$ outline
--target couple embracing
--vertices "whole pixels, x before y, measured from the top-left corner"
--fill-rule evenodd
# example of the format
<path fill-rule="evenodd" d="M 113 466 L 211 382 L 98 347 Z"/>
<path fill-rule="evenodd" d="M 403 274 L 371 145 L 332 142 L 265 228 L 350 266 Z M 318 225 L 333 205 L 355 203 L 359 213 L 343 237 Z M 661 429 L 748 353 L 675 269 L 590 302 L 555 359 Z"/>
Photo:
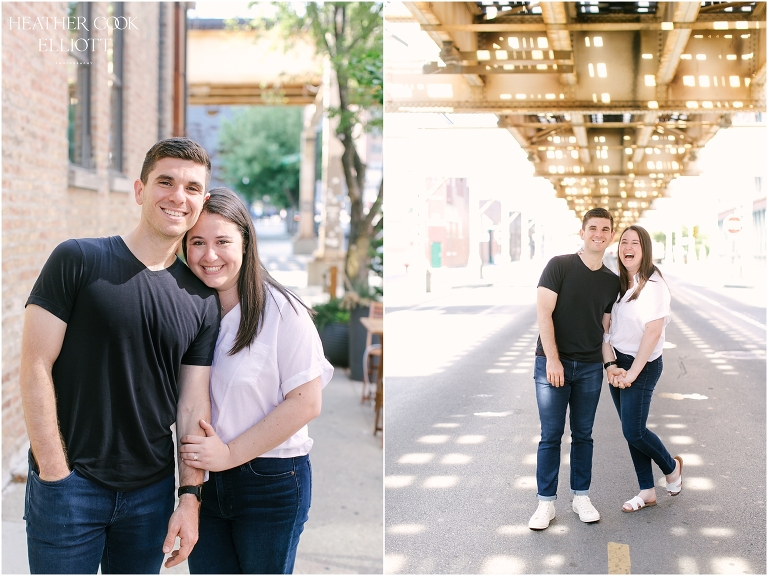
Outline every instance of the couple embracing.
<path fill-rule="evenodd" d="M 682 490 L 682 458 L 672 457 L 658 437 L 646 425 L 653 391 L 661 374 L 665 327 L 670 319 L 670 293 L 657 267 L 653 264 L 651 241 L 648 231 L 637 225 L 630 226 L 621 233 L 618 250 L 619 277 L 602 264 L 603 256 L 613 237 L 613 217 L 606 209 L 594 208 L 584 214 L 580 235 L 584 243 L 583 250 L 576 254 L 554 257 L 545 267 L 537 287 L 537 314 L 540 336 L 537 344 L 534 376 L 541 427 L 541 439 L 538 446 L 536 471 L 538 507 L 528 523 L 531 530 L 545 530 L 555 516 L 561 443 L 567 412 L 570 408 L 571 447 L 570 452 L 570 487 L 573 495 L 572 510 L 586 523 L 598 521 L 601 516 L 589 499 L 593 450 L 592 430 L 605 370 L 612 398 L 618 413 L 638 480 L 640 492 L 622 505 L 622 512 L 634 512 L 657 503 L 651 462 L 656 463 L 666 477 L 666 489 L 672 497 Z"/>
<path fill-rule="evenodd" d="M 290 573 L 311 500 L 311 471 L 308 454 L 312 444 L 305 425 L 320 413 L 322 389 L 333 375 L 308 311 L 299 299 L 273 279 L 259 261 L 254 226 L 247 208 L 233 192 L 223 188 L 208 190 L 212 165 L 204 148 L 187 138 L 172 138 L 158 142 L 147 153 L 133 192 L 142 212 L 136 229 L 123 236 L 66 240 L 55 249 L 41 271 L 26 304 L 20 373 L 22 399 L 31 448 L 25 506 L 30 572 L 36 573 L 119 573 L 159 573 L 164 554 L 171 553 L 165 566 L 172 567 L 188 558 L 191 573 Z M 175 421 L 178 440 L 179 487 L 176 491 L 172 426 Z M 187 263 L 176 257 L 181 248 Z"/>

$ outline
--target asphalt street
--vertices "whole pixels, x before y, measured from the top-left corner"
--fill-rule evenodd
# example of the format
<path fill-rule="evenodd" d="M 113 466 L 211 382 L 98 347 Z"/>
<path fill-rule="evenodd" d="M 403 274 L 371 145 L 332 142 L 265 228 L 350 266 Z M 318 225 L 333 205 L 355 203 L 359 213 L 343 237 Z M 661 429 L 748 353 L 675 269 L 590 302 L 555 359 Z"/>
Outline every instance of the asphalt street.
<path fill-rule="evenodd" d="M 655 393 L 648 422 L 673 454 L 684 458 L 683 493 L 673 499 L 664 491 L 663 475 L 655 465 L 658 505 L 632 514 L 623 513 L 620 506 L 639 490 L 620 424 L 605 382 L 596 418 L 591 500 L 603 517 L 597 524 L 583 524 L 571 510 L 568 461 L 569 432 L 566 428 L 555 518 L 547 531 L 533 532 L 526 525 L 536 506 L 536 450 L 540 431 L 532 374 L 537 333 L 535 303 L 536 270 L 489 284 L 445 290 L 411 304 L 387 308 L 387 372 L 385 484 L 385 573 L 766 573 L 765 287 L 725 289 L 715 280 L 704 281 L 684 268 L 668 268 L 667 277 L 673 300 L 673 318 L 668 327 L 663 373 Z"/>

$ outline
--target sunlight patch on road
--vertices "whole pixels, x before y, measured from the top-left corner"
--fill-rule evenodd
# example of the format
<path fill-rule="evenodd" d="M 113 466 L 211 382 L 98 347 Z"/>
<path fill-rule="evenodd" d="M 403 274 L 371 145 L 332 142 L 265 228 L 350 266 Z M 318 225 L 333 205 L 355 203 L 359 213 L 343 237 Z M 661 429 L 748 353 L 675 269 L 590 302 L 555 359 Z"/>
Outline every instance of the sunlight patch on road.
<path fill-rule="evenodd" d="M 506 411 L 504 412 L 484 412 L 474 413 L 474 416 L 483 417 L 505 417 L 510 415 L 514 412 L 510 411 Z"/>
<path fill-rule="evenodd" d="M 528 465 L 533 465 L 533 466 L 537 465 L 537 455 L 536 453 L 532 453 L 524 456 L 523 460 L 523 464 Z"/>
<path fill-rule="evenodd" d="M 405 555 L 399 554 L 385 554 L 384 559 L 384 574 L 392 574 L 401 572 L 406 564 L 407 558 Z"/>
<path fill-rule="evenodd" d="M 387 527 L 387 533 L 391 534 L 402 535 L 414 535 L 422 533 L 426 531 L 426 526 L 421 524 L 398 524 Z"/>
<path fill-rule="evenodd" d="M 692 444 L 696 441 L 690 436 L 670 436 L 670 443 L 678 445 L 685 445 Z"/>
<path fill-rule="evenodd" d="M 692 557 L 683 556 L 678 559 L 678 566 L 680 574 L 701 574 L 696 559 Z"/>
<path fill-rule="evenodd" d="M 713 558 L 710 563 L 712 573 L 717 574 L 742 574 L 753 573 L 750 564 L 745 560 L 741 558 L 729 557 Z"/>
<path fill-rule="evenodd" d="M 664 427 L 670 429 L 683 429 L 689 427 L 685 424 L 676 423 L 673 423 L 669 424 L 665 424 Z"/>
<path fill-rule="evenodd" d="M 657 395 L 658 397 L 671 399 L 676 400 L 692 399 L 693 400 L 707 400 L 708 397 L 697 393 L 691 394 L 670 393 L 666 393 L 662 392 Z"/>
<path fill-rule="evenodd" d="M 688 533 L 688 529 L 684 527 L 678 526 L 677 527 L 673 527 L 670 529 L 670 533 L 675 536 L 680 536 L 678 537 L 686 536 Z"/>
<path fill-rule="evenodd" d="M 464 435 L 456 439 L 456 443 L 464 445 L 471 444 L 480 444 L 486 440 L 486 436 L 482 435 Z"/>
<path fill-rule="evenodd" d="M 722 527 L 718 528 L 714 527 L 709 528 L 703 528 L 699 530 L 701 534 L 706 537 L 716 537 L 725 538 L 730 537 L 735 535 L 734 529 Z"/>
<path fill-rule="evenodd" d="M 440 461 L 441 464 L 452 465 L 461 465 L 470 463 L 472 460 L 472 456 L 463 454 L 456 453 L 452 453 L 444 456 Z"/>
<path fill-rule="evenodd" d="M 542 564 L 550 568 L 558 568 L 565 565 L 566 560 L 565 556 L 557 554 L 546 555 L 542 560 Z"/>
<path fill-rule="evenodd" d="M 485 559 L 480 569 L 480 574 L 522 574 L 527 573 L 525 561 L 517 557 L 505 555 L 495 555 Z"/>
<path fill-rule="evenodd" d="M 400 457 L 397 461 L 398 464 L 424 464 L 430 462 L 434 457 L 434 453 L 409 453 L 411 454 L 406 454 Z"/>
<path fill-rule="evenodd" d="M 449 436 L 447 435 L 426 435 L 417 439 L 417 442 L 428 444 L 440 444 L 448 442 Z"/>
<path fill-rule="evenodd" d="M 518 536 L 530 533 L 530 529 L 525 525 L 504 525 L 497 528 L 496 533 L 500 535 L 509 536 Z"/>
<path fill-rule="evenodd" d="M 686 477 L 684 474 L 683 484 L 684 488 L 694 490 L 714 490 L 715 488 L 714 482 L 711 479 L 703 477 Z"/>
<path fill-rule="evenodd" d="M 501 374 L 506 372 L 506 370 L 504 369 L 490 369 L 486 370 L 486 373 L 491 374 Z"/>
<path fill-rule="evenodd" d="M 702 457 L 698 454 L 690 453 L 683 453 L 679 455 L 683 458 L 684 466 L 699 466 L 703 465 L 703 461 Z"/>
<path fill-rule="evenodd" d="M 415 476 L 399 475 L 392 475 L 390 476 L 385 476 L 384 484 L 386 488 L 401 488 L 409 486 L 414 482 Z"/>
<path fill-rule="evenodd" d="M 434 489 L 452 488 L 458 484 L 459 478 L 458 476 L 431 476 L 426 479 L 423 484 L 423 488 Z"/>
<path fill-rule="evenodd" d="M 433 427 L 438 428 L 456 428 L 460 426 L 460 424 L 456 423 L 437 423 L 433 425 Z"/>

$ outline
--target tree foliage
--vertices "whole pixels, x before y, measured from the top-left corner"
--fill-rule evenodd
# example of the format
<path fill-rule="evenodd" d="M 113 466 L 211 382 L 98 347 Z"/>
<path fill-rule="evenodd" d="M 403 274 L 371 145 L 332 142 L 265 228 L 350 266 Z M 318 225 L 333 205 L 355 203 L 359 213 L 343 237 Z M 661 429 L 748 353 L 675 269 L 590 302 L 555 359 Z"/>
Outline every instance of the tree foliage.
<path fill-rule="evenodd" d="M 338 120 L 336 135 L 343 145 L 342 165 L 350 204 L 350 231 L 345 266 L 345 272 L 355 291 L 364 296 L 371 296 L 368 278 L 371 267 L 371 241 L 382 229 L 381 209 L 383 198 L 383 181 L 379 183 L 377 196 L 367 213 L 363 203 L 363 194 L 366 178 L 366 166 L 357 150 L 357 138 L 365 131 L 381 129 L 383 109 L 383 23 L 381 2 L 319 2 L 302 4 L 294 3 L 275 3 L 276 15 L 272 21 L 262 25 L 276 25 L 282 27 L 288 37 L 309 37 L 314 41 L 318 54 L 327 56 L 337 78 L 339 106 L 329 112 Z"/>
<path fill-rule="evenodd" d="M 269 203 L 280 208 L 297 207 L 299 194 L 300 142 L 302 127 L 301 109 L 296 107 L 260 107 L 244 108 L 236 112 L 231 120 L 225 120 L 222 124 L 220 135 L 220 154 L 225 179 L 231 183 L 235 190 L 248 200 L 262 200 L 265 195 L 269 197 Z"/>

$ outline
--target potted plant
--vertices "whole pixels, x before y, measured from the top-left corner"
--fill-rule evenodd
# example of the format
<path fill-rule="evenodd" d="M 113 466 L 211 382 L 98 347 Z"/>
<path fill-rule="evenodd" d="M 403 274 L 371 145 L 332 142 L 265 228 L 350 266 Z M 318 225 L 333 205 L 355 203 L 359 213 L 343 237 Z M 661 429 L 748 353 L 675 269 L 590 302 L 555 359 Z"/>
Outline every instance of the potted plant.
<path fill-rule="evenodd" d="M 350 314 L 349 310 L 342 308 L 340 299 L 334 298 L 323 304 L 314 305 L 313 309 L 315 313 L 313 318 L 323 346 L 325 356 L 332 365 L 346 368 L 349 364 L 349 334 Z"/>

